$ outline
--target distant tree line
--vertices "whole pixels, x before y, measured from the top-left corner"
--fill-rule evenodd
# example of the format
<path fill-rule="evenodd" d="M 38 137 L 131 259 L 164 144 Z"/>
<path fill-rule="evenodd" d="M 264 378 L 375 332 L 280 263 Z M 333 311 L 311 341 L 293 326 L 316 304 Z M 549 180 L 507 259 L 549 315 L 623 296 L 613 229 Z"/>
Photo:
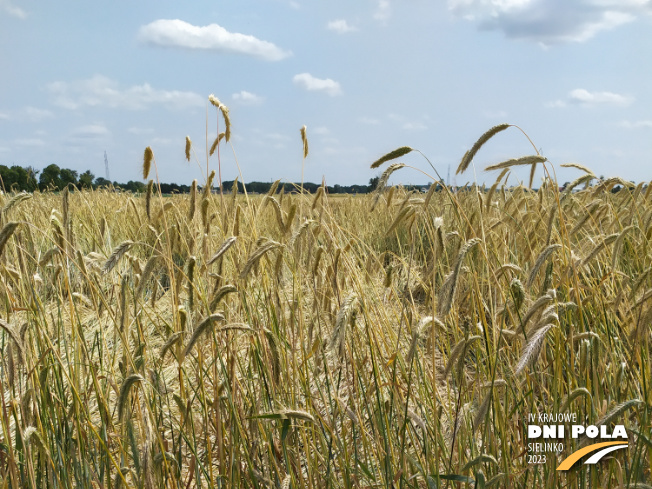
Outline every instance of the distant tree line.
<path fill-rule="evenodd" d="M 79 188 L 112 188 L 138 193 L 146 190 L 146 184 L 140 181 L 130 181 L 126 183 L 112 182 L 102 177 L 97 177 L 89 170 L 80 174 L 75 170 L 62 168 L 55 164 L 50 164 L 42 170 L 36 170 L 32 167 L 10 166 L 0 165 L 1 189 L 6 192 L 11 191 L 62 190 L 69 185 L 73 185 Z M 374 190 L 378 184 L 379 176 L 370 179 L 368 185 L 336 185 L 326 187 L 327 192 L 331 194 L 343 194 L 368 193 Z M 170 183 L 161 183 L 160 187 L 163 194 L 179 193 L 187 193 L 191 190 L 189 185 Z M 273 182 L 254 182 L 246 184 L 247 192 L 254 193 L 268 193 Z M 296 183 L 283 183 L 278 186 L 277 191 L 287 193 L 299 191 L 300 184 Z M 321 185 L 306 181 L 303 185 L 305 191 L 312 193 L 316 192 Z M 235 181 L 223 181 L 223 191 L 231 191 Z M 238 181 L 238 189 L 241 194 L 244 190 L 243 183 Z M 409 185 L 408 189 L 422 189 L 420 185 Z"/>

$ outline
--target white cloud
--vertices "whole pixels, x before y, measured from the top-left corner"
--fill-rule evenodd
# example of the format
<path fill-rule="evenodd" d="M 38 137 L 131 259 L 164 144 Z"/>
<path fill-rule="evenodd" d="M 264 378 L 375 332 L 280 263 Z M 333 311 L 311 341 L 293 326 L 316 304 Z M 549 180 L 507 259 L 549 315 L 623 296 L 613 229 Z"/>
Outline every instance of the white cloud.
<path fill-rule="evenodd" d="M 409 117 L 394 113 L 388 113 L 387 118 L 395 123 L 404 130 L 411 131 L 420 131 L 425 130 L 429 127 L 423 122 L 430 120 L 430 117 L 426 115 L 420 117 L 419 120 Z"/>
<path fill-rule="evenodd" d="M 11 16 L 21 19 L 25 19 L 27 17 L 27 13 L 22 9 L 12 4 L 11 0 L 0 0 L 0 9 L 4 11 Z"/>
<path fill-rule="evenodd" d="M 21 109 L 12 111 L 8 113 L 0 113 L 0 120 L 14 120 L 19 121 L 40 122 L 44 120 L 53 118 L 54 114 L 48 110 L 35 108 L 35 107 L 28 106 Z"/>
<path fill-rule="evenodd" d="M 376 118 L 366 116 L 358 117 L 358 121 L 361 123 L 369 125 L 378 125 L 380 124 L 380 120 Z"/>
<path fill-rule="evenodd" d="M 94 142 L 99 140 L 103 140 L 111 135 L 111 133 L 107 127 L 100 123 L 90 124 L 77 127 L 71 132 L 69 139 L 74 142 L 80 143 L 85 142 Z"/>
<path fill-rule="evenodd" d="M 634 99 L 631 97 L 615 93 L 603 91 L 604 92 L 591 92 L 585 89 L 575 89 L 570 92 L 568 96 L 570 102 L 587 106 L 592 106 L 600 104 L 623 106 L 630 105 Z"/>
<path fill-rule="evenodd" d="M 156 89 L 147 83 L 126 88 L 119 87 L 118 83 L 102 75 L 96 75 L 89 79 L 70 82 L 57 81 L 47 85 L 47 89 L 53 96 L 53 101 L 56 105 L 73 110 L 84 106 L 97 107 L 122 108 L 132 110 L 144 109 L 153 106 L 164 106 L 169 108 L 184 109 L 191 107 L 204 106 L 204 98 L 193 92 L 187 92 L 175 90 L 171 91 Z"/>
<path fill-rule="evenodd" d="M 632 121 L 625 120 L 617 124 L 621 127 L 629 129 L 646 128 L 652 128 L 652 120 L 646 120 Z"/>
<path fill-rule="evenodd" d="M 411 121 L 413 122 L 407 122 L 402 125 L 403 130 L 413 131 L 417 131 L 426 130 L 427 126 L 424 124 L 420 122 L 416 121 Z"/>
<path fill-rule="evenodd" d="M 294 76 L 293 79 L 294 84 L 308 91 L 321 91 L 326 93 L 331 96 L 336 96 L 342 93 L 341 87 L 339 83 L 331 79 L 320 79 L 315 77 L 308 73 L 302 73 Z"/>
<path fill-rule="evenodd" d="M 178 19 L 174 20 L 160 19 L 141 27 L 139 31 L 139 37 L 141 41 L 165 47 L 178 47 L 191 49 L 212 50 L 218 52 L 248 55 L 271 61 L 278 61 L 293 54 L 283 50 L 270 42 L 259 39 L 251 35 L 230 32 L 218 24 L 212 24 L 205 26 L 196 26 Z"/>
<path fill-rule="evenodd" d="M 311 132 L 315 134 L 316 135 L 325 136 L 330 134 L 330 130 L 327 127 L 323 126 L 319 126 L 314 128 Z"/>
<path fill-rule="evenodd" d="M 348 22 L 344 19 L 337 19 L 339 20 L 334 20 L 327 23 L 327 28 L 340 34 L 357 31 L 357 28 L 348 24 Z"/>
<path fill-rule="evenodd" d="M 570 42 L 585 42 L 601 32 L 609 30 L 633 21 L 637 16 L 652 12 L 652 0 L 586 0 L 580 1 L 558 0 L 449 0 L 449 9 L 455 14 L 470 21 L 476 22 L 481 30 L 500 30 L 509 38 L 530 40 L 546 45 Z"/>
<path fill-rule="evenodd" d="M 233 94 L 232 97 L 235 100 L 247 105 L 257 105 L 262 103 L 264 98 L 248 91 L 243 90 Z"/>
<path fill-rule="evenodd" d="M 39 109 L 34 107 L 28 106 L 23 109 L 21 113 L 24 117 L 26 119 L 33 122 L 40 122 L 44 120 L 50 119 L 54 117 L 54 115 L 51 111 L 44 109 Z"/>
<path fill-rule="evenodd" d="M 391 6 L 389 0 L 378 0 L 378 5 L 376 10 L 373 15 L 373 18 L 383 24 L 387 22 L 391 16 Z"/>
<path fill-rule="evenodd" d="M 566 107 L 567 103 L 562 100 L 557 100 L 549 102 L 548 102 L 543 105 L 548 108 L 562 108 Z"/>
<path fill-rule="evenodd" d="M 132 134 L 139 135 L 146 135 L 153 134 L 154 130 L 150 128 L 149 128 L 130 127 L 127 131 Z"/>
<path fill-rule="evenodd" d="M 545 107 L 550 108 L 564 108 L 570 105 L 577 105 L 585 107 L 592 107 L 600 105 L 605 106 L 615 106 L 624 107 L 629 105 L 635 100 L 631 96 L 605 91 L 596 91 L 592 92 L 585 89 L 575 89 L 569 92 L 565 100 L 560 99 L 545 103 Z"/>

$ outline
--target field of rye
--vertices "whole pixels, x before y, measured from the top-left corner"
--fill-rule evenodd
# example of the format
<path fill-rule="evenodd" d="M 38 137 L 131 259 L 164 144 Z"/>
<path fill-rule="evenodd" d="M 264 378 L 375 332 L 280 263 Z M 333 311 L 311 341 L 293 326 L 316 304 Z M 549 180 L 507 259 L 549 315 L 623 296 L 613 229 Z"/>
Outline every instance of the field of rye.
<path fill-rule="evenodd" d="M 105 190 L 7 194 L 1 196 L 0 270 L 0 488 L 319 488 L 378 487 L 411 488 L 650 487 L 652 394 L 650 349 L 652 312 L 652 186 L 596 177 L 589 169 L 574 164 L 578 179 L 561 191 L 552 164 L 537 154 L 494 165 L 495 185 L 456 190 L 434 185 L 424 194 L 386 185 L 391 172 L 423 171 L 437 182 L 436 172 L 417 151 L 404 146 L 373 164 L 385 171 L 374 194 L 353 196 L 270 192 L 267 196 L 206 192 L 194 185 L 191 195 L 160 196 L 154 178 L 145 196 Z M 557 472 L 558 462 L 588 440 L 567 440 L 564 452 L 540 465 L 528 464 L 526 428 L 528 413 L 573 412 L 582 424 L 626 426 L 630 446 L 595 465 Z M 485 133 L 463 158 L 460 171 L 474 164 L 481 173 L 481 146 L 508 126 L 502 124 Z M 528 164 L 542 176 L 534 186 L 505 184 L 513 167 Z M 155 160 L 147 148 L 144 172 L 154 174 Z M 228 127 L 215 149 L 229 140 Z M 213 103 L 228 121 L 228 110 Z M 219 169 L 215 153 L 210 166 Z"/>

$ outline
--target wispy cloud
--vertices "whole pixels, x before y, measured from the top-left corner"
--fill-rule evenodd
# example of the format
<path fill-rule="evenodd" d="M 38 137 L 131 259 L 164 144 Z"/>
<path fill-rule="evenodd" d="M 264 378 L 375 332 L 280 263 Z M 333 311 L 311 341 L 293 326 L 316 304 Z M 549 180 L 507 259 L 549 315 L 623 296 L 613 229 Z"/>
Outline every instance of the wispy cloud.
<path fill-rule="evenodd" d="M 53 103 L 64 108 L 74 110 L 83 107 L 98 107 L 121 108 L 132 110 L 139 110 L 154 106 L 162 106 L 175 109 L 185 109 L 189 107 L 204 106 L 204 98 L 193 92 L 155 89 L 147 83 L 125 88 L 121 88 L 117 82 L 101 75 L 96 75 L 89 79 L 70 82 L 57 81 L 47 85 L 47 90 L 53 95 Z"/>
<path fill-rule="evenodd" d="M 34 122 L 40 122 L 54 117 L 54 115 L 50 110 L 36 108 L 29 106 L 22 109 L 21 113 L 25 119 Z"/>
<path fill-rule="evenodd" d="M 93 124 L 89 124 L 76 127 L 71 132 L 69 136 L 69 140 L 74 143 L 80 144 L 89 143 L 95 143 L 106 139 L 112 135 L 110 131 L 103 123 L 97 123 Z"/>
<path fill-rule="evenodd" d="M 9 112 L 0 113 L 0 120 L 28 121 L 29 122 L 40 122 L 54 117 L 54 114 L 50 110 L 36 108 L 34 107 L 28 106 L 21 109 L 14 110 Z"/>
<path fill-rule="evenodd" d="M 19 7 L 15 6 L 10 0 L 0 0 L 0 9 L 9 15 L 16 18 L 23 19 L 27 18 L 27 14 L 24 10 Z"/>
<path fill-rule="evenodd" d="M 139 31 L 139 40 L 155 45 L 167 47 L 177 47 L 190 49 L 209 50 L 225 53 L 247 55 L 270 61 L 278 61 L 292 55 L 290 51 L 285 51 L 270 42 L 258 39 L 252 35 L 231 32 L 216 23 L 205 26 L 196 26 L 178 19 L 172 20 L 160 19 L 141 27 Z"/>
<path fill-rule="evenodd" d="M 127 130 L 127 131 L 132 134 L 139 135 L 146 135 L 153 134 L 154 130 L 151 128 L 132 127 Z"/>
<path fill-rule="evenodd" d="M 20 138 L 22 139 L 17 139 L 14 141 L 16 145 L 28 147 L 40 147 L 45 145 L 45 141 L 39 138 Z"/>
<path fill-rule="evenodd" d="M 549 108 L 563 108 L 572 105 L 578 105 L 584 107 L 594 107 L 599 105 L 606 106 L 625 107 L 629 105 L 634 101 L 634 97 L 612 92 L 592 92 L 583 88 L 577 88 L 569 92 L 565 99 L 561 99 L 546 103 L 545 106 Z"/>
<path fill-rule="evenodd" d="M 378 0 L 377 7 L 373 15 L 373 18 L 383 24 L 387 23 L 391 16 L 391 5 L 389 0 Z"/>
<path fill-rule="evenodd" d="M 571 102 L 574 103 L 591 106 L 601 104 L 624 106 L 631 104 L 634 100 L 633 97 L 628 96 L 606 91 L 597 91 L 591 92 L 585 89 L 575 89 L 570 92 L 568 97 Z"/>
<path fill-rule="evenodd" d="M 378 125 L 382 122 L 377 118 L 375 118 L 367 116 L 363 116 L 358 118 L 358 122 L 369 125 Z"/>
<path fill-rule="evenodd" d="M 652 120 L 642 120 L 636 121 L 622 120 L 618 125 L 618 126 L 629 129 L 648 128 L 652 128 Z"/>
<path fill-rule="evenodd" d="M 624 107 L 629 105 L 634 101 L 634 97 L 607 91 L 591 91 L 579 88 L 570 91 L 565 99 L 560 99 L 544 104 L 549 108 L 563 108 L 572 105 L 578 105 L 584 107 L 607 106 L 611 106 Z"/>
<path fill-rule="evenodd" d="M 579 1 L 557 0 L 449 0 L 449 8 L 456 15 L 476 23 L 481 30 L 494 30 L 501 31 L 509 38 L 530 40 L 546 45 L 571 42 L 584 42 L 603 32 L 633 21 L 638 17 L 652 12 L 652 3 L 648 0 L 589 0 Z"/>
<path fill-rule="evenodd" d="M 257 105 L 261 104 L 264 100 L 264 98 L 248 91 L 243 90 L 233 94 L 232 98 L 237 101 L 247 105 Z"/>
<path fill-rule="evenodd" d="M 420 131 L 425 130 L 429 127 L 424 124 L 424 123 L 417 121 L 410 121 L 402 124 L 402 129 L 410 131 Z"/>
<path fill-rule="evenodd" d="M 399 114 L 393 113 L 389 113 L 387 118 L 394 123 L 399 127 L 404 130 L 409 131 L 422 131 L 427 129 L 428 127 L 425 122 L 431 119 L 427 116 L 422 116 L 418 118 L 411 117 L 407 117 Z"/>
<path fill-rule="evenodd" d="M 563 108 L 567 105 L 565 101 L 560 99 L 552 101 L 548 102 L 547 102 L 543 105 L 547 108 Z"/>
<path fill-rule="evenodd" d="M 294 84 L 308 91 L 317 91 L 326 93 L 331 96 L 336 96 L 341 94 L 342 92 L 339 82 L 329 79 L 320 79 L 315 77 L 308 73 L 302 73 L 294 76 L 293 79 Z"/>
<path fill-rule="evenodd" d="M 344 19 L 337 19 L 339 20 L 334 20 L 327 23 L 327 29 L 342 34 L 357 31 L 357 28 L 351 25 Z"/>

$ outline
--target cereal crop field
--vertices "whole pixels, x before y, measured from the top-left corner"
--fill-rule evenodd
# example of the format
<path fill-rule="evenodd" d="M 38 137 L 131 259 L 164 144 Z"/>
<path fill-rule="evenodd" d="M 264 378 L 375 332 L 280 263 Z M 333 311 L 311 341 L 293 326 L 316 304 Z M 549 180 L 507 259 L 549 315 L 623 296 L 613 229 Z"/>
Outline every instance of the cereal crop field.
<path fill-rule="evenodd" d="M 398 159 L 440 181 L 424 158 L 405 146 L 375 162 L 384 172 L 375 193 L 333 198 L 323 188 L 314 194 L 269 191 L 268 195 L 250 195 L 228 188 L 212 193 L 209 181 L 194 185 L 189 195 L 160 196 L 155 176 L 146 194 L 68 188 L 62 192 L 8 193 L 1 197 L 0 276 L 0 488 L 232 488 L 410 488 L 649 487 L 651 461 L 652 185 L 600 178 L 577 164 L 577 180 L 561 190 L 552 164 L 539 155 L 510 160 L 489 170 L 493 185 L 458 188 L 435 184 L 426 193 L 386 186 L 390 173 L 409 171 Z M 578 422 L 611 431 L 616 424 L 626 427 L 628 448 L 598 464 L 564 472 L 556 470 L 561 460 L 591 440 L 567 438 L 563 452 L 533 464 L 528 458 L 527 425 L 530 413 L 575 413 Z M 505 184 L 511 170 L 521 165 L 536 168 L 543 178 L 532 186 Z M 483 135 L 461 162 L 467 167 L 484 142 L 499 132 L 494 128 Z"/>

